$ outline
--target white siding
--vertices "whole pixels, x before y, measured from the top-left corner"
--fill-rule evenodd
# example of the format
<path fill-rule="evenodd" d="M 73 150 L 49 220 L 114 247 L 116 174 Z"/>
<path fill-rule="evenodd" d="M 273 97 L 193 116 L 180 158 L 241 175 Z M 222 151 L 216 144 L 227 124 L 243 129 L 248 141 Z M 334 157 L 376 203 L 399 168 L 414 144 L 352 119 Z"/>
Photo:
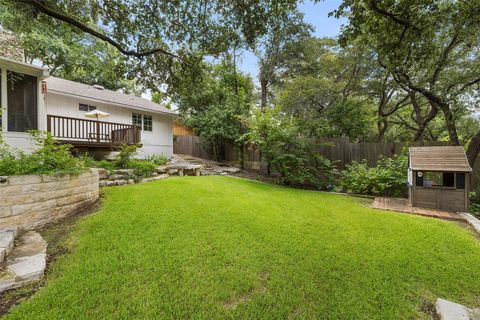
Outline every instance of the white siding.
<path fill-rule="evenodd" d="M 142 111 L 94 101 L 75 97 L 58 94 L 47 90 L 46 105 L 46 114 L 51 115 L 63 116 L 75 118 L 85 119 L 84 115 L 85 111 L 79 111 L 79 103 L 96 106 L 100 110 L 108 113 L 111 115 L 101 121 L 128 124 L 132 124 L 132 113 L 138 113 L 146 115 L 151 115 L 153 119 L 153 130 L 149 132 L 142 130 L 141 134 L 141 138 L 143 146 L 139 151 L 139 156 L 143 158 L 144 156 L 152 154 L 162 154 L 167 157 L 173 156 L 173 141 L 172 116 L 158 114 L 146 111 Z"/>

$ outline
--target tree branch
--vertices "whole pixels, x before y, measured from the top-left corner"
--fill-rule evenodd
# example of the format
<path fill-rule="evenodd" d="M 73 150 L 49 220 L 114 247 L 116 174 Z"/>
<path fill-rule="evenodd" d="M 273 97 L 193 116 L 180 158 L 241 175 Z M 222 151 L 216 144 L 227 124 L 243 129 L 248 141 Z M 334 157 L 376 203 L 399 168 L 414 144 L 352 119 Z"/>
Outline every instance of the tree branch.
<path fill-rule="evenodd" d="M 19 0 L 19 2 L 22 2 L 55 19 L 66 23 L 77 28 L 78 29 L 95 37 L 112 45 L 123 54 L 129 56 L 133 56 L 139 58 L 145 57 L 156 53 L 160 53 L 169 56 L 173 58 L 179 58 L 179 56 L 166 50 L 162 48 L 155 48 L 148 50 L 140 52 L 126 49 L 119 43 L 106 35 L 91 28 L 76 19 L 65 14 L 57 11 L 44 5 L 42 1 L 38 0 Z"/>
<path fill-rule="evenodd" d="M 370 8 L 381 15 L 390 19 L 397 23 L 406 27 L 410 27 L 411 25 L 408 21 L 400 19 L 392 13 L 380 8 L 379 8 L 377 4 L 378 0 L 370 0 L 369 3 Z"/>

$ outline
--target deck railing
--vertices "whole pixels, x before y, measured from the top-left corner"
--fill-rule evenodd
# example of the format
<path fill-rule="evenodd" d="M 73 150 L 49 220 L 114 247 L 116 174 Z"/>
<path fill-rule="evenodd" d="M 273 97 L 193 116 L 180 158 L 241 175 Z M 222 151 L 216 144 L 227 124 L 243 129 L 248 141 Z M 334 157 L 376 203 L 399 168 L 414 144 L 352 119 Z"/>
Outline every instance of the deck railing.
<path fill-rule="evenodd" d="M 83 119 L 52 115 L 47 115 L 47 131 L 51 133 L 56 138 L 60 140 L 72 142 L 72 144 L 84 142 L 90 144 L 110 144 L 114 145 L 129 144 L 136 144 L 141 142 L 140 130 L 141 129 L 133 125 Z"/>

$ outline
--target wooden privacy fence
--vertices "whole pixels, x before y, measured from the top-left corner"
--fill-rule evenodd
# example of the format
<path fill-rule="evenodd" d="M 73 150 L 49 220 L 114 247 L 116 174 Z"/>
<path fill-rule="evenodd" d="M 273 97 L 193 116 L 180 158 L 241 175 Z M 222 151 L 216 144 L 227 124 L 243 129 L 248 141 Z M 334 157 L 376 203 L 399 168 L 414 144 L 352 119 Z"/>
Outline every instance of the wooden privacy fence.
<path fill-rule="evenodd" d="M 337 138 L 321 138 L 317 147 L 318 152 L 330 160 L 336 163 L 338 169 L 343 170 L 346 166 L 354 161 L 359 162 L 365 159 L 369 166 L 374 166 L 377 162 L 380 156 L 391 157 L 401 153 L 403 149 L 412 146 L 435 146 L 448 145 L 448 142 L 401 143 L 395 142 L 373 142 L 351 143 L 347 137 L 341 137 Z M 210 160 L 213 158 L 202 138 L 195 136 L 175 136 L 174 141 L 174 153 L 179 154 L 183 154 Z M 250 145 L 245 148 L 244 158 L 246 168 L 256 170 L 260 170 L 265 168 L 262 162 L 261 151 L 258 146 Z M 230 143 L 226 143 L 221 154 L 221 159 L 238 165 L 240 162 L 240 155 L 238 147 Z M 475 163 L 471 182 L 473 191 L 480 181 L 480 157 L 478 157 Z"/>
<path fill-rule="evenodd" d="M 353 143 L 346 137 L 340 137 L 338 138 L 320 138 L 317 147 L 318 152 L 335 163 L 340 170 L 343 170 L 346 166 L 354 161 L 359 162 L 365 159 L 370 166 L 374 166 L 381 156 L 391 157 L 402 152 L 405 147 L 412 146 L 419 146 L 446 145 L 446 142 L 436 142 L 414 143 L 407 144 L 403 143 L 385 142 L 375 142 Z M 184 154 L 205 159 L 212 160 L 212 155 L 205 144 L 203 139 L 197 136 L 175 136 L 174 141 L 174 153 L 179 154 Z M 260 168 L 261 158 L 261 150 L 256 146 L 251 145 L 246 147 L 244 157 L 248 167 L 255 168 Z M 221 155 L 221 159 L 227 161 L 237 163 L 240 161 L 240 157 L 239 148 L 230 143 L 226 143 L 224 147 L 224 151 Z"/>

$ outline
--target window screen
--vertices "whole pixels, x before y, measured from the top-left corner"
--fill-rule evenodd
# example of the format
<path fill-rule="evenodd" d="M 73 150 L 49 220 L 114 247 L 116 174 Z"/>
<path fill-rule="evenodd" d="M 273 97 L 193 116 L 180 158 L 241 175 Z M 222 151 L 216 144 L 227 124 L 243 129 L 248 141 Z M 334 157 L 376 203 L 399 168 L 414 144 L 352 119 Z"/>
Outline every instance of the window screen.
<path fill-rule="evenodd" d="M 37 78 L 29 75 L 8 71 L 7 74 L 7 84 L 8 126 L 8 130 L 14 132 L 25 132 L 37 129 Z"/>
<path fill-rule="evenodd" d="M 132 113 L 132 124 L 140 128 L 142 128 L 142 115 L 137 113 Z"/>
<path fill-rule="evenodd" d="M 456 189 L 465 189 L 465 174 L 463 173 L 456 173 Z"/>
<path fill-rule="evenodd" d="M 143 116 L 143 120 L 144 130 L 147 131 L 152 131 L 153 129 L 153 121 L 152 116 L 146 115 Z"/>

